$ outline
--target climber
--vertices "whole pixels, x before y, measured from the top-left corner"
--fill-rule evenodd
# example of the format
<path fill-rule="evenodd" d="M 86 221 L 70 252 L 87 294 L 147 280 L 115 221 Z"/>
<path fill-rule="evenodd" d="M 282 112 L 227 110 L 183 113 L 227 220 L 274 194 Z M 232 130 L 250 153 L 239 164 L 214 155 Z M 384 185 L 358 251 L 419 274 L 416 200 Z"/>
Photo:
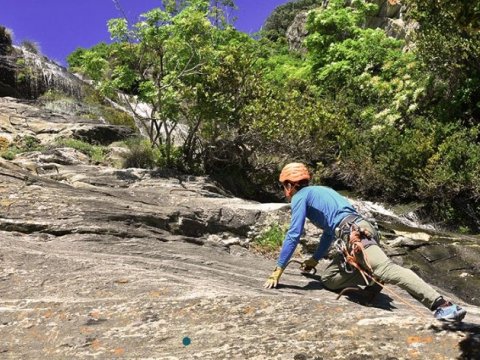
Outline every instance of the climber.
<path fill-rule="evenodd" d="M 337 291 L 353 286 L 366 285 L 364 291 L 370 294 L 378 294 L 382 289 L 382 284 L 394 284 L 399 286 L 432 311 L 435 319 L 461 321 L 466 314 L 466 310 L 446 300 L 436 291 L 411 270 L 402 267 L 392 262 L 378 245 L 379 235 L 375 225 L 361 217 L 347 199 L 332 189 L 324 186 L 313 186 L 309 184 L 311 177 L 307 167 L 301 163 L 289 163 L 282 169 L 279 179 L 286 197 L 291 204 L 291 221 L 289 229 L 285 237 L 276 267 L 265 283 L 264 288 L 276 288 L 280 278 L 300 239 L 307 217 L 314 225 L 324 229 L 314 255 L 302 263 L 302 270 L 307 272 L 313 270 L 320 259 L 324 256 L 334 240 L 341 241 L 342 234 L 348 234 L 357 236 L 362 250 L 355 256 L 356 262 L 362 268 L 358 270 L 348 265 L 343 254 L 338 253 L 327 267 L 321 276 L 323 286 L 332 291 Z M 362 269 L 366 269 L 370 277 L 366 284 Z M 351 243 L 347 242 L 347 247 L 352 247 Z M 352 233 L 353 229 L 357 232 Z"/>

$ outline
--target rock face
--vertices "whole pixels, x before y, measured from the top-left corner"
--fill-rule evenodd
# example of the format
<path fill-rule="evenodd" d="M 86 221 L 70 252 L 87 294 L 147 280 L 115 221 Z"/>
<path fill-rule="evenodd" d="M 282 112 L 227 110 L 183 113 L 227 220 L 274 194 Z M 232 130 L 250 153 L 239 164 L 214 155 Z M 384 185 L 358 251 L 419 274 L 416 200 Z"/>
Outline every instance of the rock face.
<path fill-rule="evenodd" d="M 399 2 L 387 0 L 375 0 L 369 1 L 378 5 L 378 13 L 374 16 L 369 17 L 365 26 L 369 28 L 379 28 L 385 30 L 387 35 L 398 39 L 408 38 L 410 33 L 415 29 L 416 24 L 405 20 L 405 16 L 406 7 Z M 291 50 L 302 52 L 306 51 L 303 42 L 308 33 L 306 29 L 306 23 L 309 11 L 300 11 L 297 15 L 292 23 L 288 28 L 286 32 L 287 41 Z M 346 1 L 347 6 L 352 1 Z"/>
<path fill-rule="evenodd" d="M 307 51 L 306 50 L 303 44 L 303 41 L 308 34 L 308 32 L 306 28 L 306 24 L 309 11 L 302 11 L 297 14 L 293 22 L 288 28 L 286 32 L 286 36 L 289 46 L 290 50 L 291 50 L 303 53 Z"/>
<path fill-rule="evenodd" d="M 13 46 L 5 28 L 0 26 L 0 96 L 8 96 L 26 99 L 35 99 L 44 93 L 48 90 L 58 91 L 71 96 L 78 98 L 82 97 L 88 84 L 78 78 L 69 72 L 63 67 L 53 62 L 40 54 L 33 53 L 22 47 Z"/>
<path fill-rule="evenodd" d="M 8 61 L 9 57 L 13 50 L 11 36 L 7 29 L 1 26 L 0 27 L 0 96 L 11 96 L 15 91 L 15 73 L 13 64 Z"/>
<path fill-rule="evenodd" d="M 275 263 L 247 249 L 253 233 L 273 219 L 288 219 L 288 207 L 284 204 L 261 204 L 232 197 L 207 178 L 138 169 L 116 169 L 89 164 L 81 155 L 58 148 L 57 153 L 30 153 L 11 161 L 0 159 L 0 352 L 4 359 L 87 359 L 92 358 L 209 359 L 474 359 L 480 356 L 480 308 L 457 299 L 469 312 L 463 324 L 448 324 L 435 321 L 429 312 L 400 290 L 392 287 L 393 293 L 381 294 L 370 307 L 363 306 L 354 298 L 335 299 L 337 295 L 323 289 L 318 275 L 302 276 L 293 264 L 287 269 L 278 290 L 264 290 L 262 285 Z M 391 247 L 414 247 L 426 239 L 405 234 L 403 240 L 397 236 L 389 240 Z M 39 171 L 25 165 L 25 160 L 51 166 Z M 0 114 L 19 103 L 4 98 Z M 33 118 L 43 118 L 30 106 L 23 104 L 33 116 L 20 124 L 33 122 Z M 0 123 L 5 127 L 5 115 Z"/>
<path fill-rule="evenodd" d="M 406 6 L 399 1 L 383 0 L 376 0 L 371 2 L 378 4 L 379 12 L 374 16 L 368 18 L 366 27 L 384 29 L 389 36 L 399 39 L 403 39 L 408 37 L 411 31 L 415 29 L 416 25 L 415 23 L 406 21 L 405 16 L 406 10 Z"/>

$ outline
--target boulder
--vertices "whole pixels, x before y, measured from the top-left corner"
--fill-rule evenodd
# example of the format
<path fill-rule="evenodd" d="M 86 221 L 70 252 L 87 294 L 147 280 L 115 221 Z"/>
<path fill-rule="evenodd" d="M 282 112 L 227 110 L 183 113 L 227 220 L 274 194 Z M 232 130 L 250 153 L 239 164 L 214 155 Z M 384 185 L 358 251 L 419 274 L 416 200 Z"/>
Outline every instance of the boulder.
<path fill-rule="evenodd" d="M 71 358 L 190 358 L 193 350 L 197 358 L 314 359 L 328 355 L 328 359 L 478 358 L 480 309 L 449 295 L 470 311 L 463 324 L 448 324 L 435 321 L 428 310 L 411 303 L 410 296 L 396 287 L 379 296 L 370 307 L 365 307 L 353 297 L 336 298 L 336 294 L 323 289 L 317 275 L 303 276 L 293 265 L 284 272 L 280 289 L 267 291 L 261 286 L 276 263 L 250 252 L 242 246 L 246 228 L 261 224 L 274 207 L 220 195 L 210 191 L 208 179 L 199 177 L 159 177 L 155 172 L 138 169 L 117 170 L 88 165 L 60 166 L 58 174 L 30 174 L 4 160 L 0 160 L 0 181 L 2 194 L 0 224 L 0 307 L 2 311 L 0 352 L 7 358 Z M 328 262 L 321 261 L 319 270 Z M 269 335 L 274 327 L 276 336 Z"/>
<path fill-rule="evenodd" d="M 76 138 L 94 144 L 98 144 L 107 145 L 113 142 L 126 139 L 134 135 L 134 131 L 130 128 L 125 126 L 116 126 L 104 124 L 102 120 L 95 120 L 61 114 L 36 107 L 33 102 L 10 98 L 0 98 L 0 137 L 4 138 L 11 142 L 16 139 L 28 136 L 37 139 L 42 145 L 54 144 L 58 139 L 65 138 Z"/>

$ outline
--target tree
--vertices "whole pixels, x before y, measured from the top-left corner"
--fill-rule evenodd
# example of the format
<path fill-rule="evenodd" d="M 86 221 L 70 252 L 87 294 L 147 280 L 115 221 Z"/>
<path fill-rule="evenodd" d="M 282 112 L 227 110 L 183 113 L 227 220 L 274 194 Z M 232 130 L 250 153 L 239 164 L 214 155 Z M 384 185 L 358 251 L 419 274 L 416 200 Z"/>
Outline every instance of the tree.
<path fill-rule="evenodd" d="M 188 107 L 183 108 L 185 118 L 189 120 L 190 131 L 184 149 L 187 162 L 191 163 L 196 155 L 204 158 L 204 163 L 211 167 L 217 160 L 217 165 L 221 167 L 220 162 L 231 163 L 231 159 L 218 156 L 226 149 L 220 149 L 222 145 L 245 142 L 246 133 L 244 107 L 259 95 L 258 89 L 263 78 L 257 63 L 261 55 L 261 49 L 258 43 L 247 35 L 229 27 L 224 29 L 215 29 L 212 34 L 213 47 L 210 60 L 204 67 L 204 71 L 197 76 L 190 78 L 192 91 L 188 99 Z M 238 160 L 243 157 L 238 151 Z"/>
<path fill-rule="evenodd" d="M 125 18 L 109 20 L 108 26 L 111 36 L 116 42 L 106 48 L 102 45 L 87 51 L 78 50 L 72 59 L 75 66 L 75 58 L 81 56 L 83 69 L 97 82 L 100 89 L 106 94 L 115 96 L 116 92 L 123 91 L 135 97 L 130 99 L 131 109 L 138 121 L 142 123 L 153 145 L 161 148 L 167 161 L 167 165 L 171 163 L 172 147 L 173 143 L 172 134 L 182 118 L 182 109 L 187 105 L 185 100 L 191 91 L 192 83 L 190 79 L 203 72 L 211 52 L 211 39 L 213 28 L 208 18 L 209 12 L 209 3 L 205 0 L 193 0 L 188 2 L 182 1 L 165 1 L 163 8 L 156 8 L 142 15 L 142 21 L 130 26 Z M 151 112 L 145 114 L 135 101 L 144 102 L 150 106 Z"/>
<path fill-rule="evenodd" d="M 213 164 L 207 158 L 216 152 L 210 150 L 220 145 L 221 141 L 230 141 L 241 136 L 242 110 L 247 102 L 256 96 L 255 88 L 260 78 L 256 65 L 260 50 L 259 44 L 247 35 L 237 31 L 227 23 L 220 9 L 235 6 L 231 0 L 218 0 L 211 8 L 208 1 L 197 0 L 189 2 L 169 1 L 164 3 L 164 10 L 158 8 L 143 14 L 142 21 L 130 27 L 125 18 L 109 21 L 109 29 L 116 42 L 111 45 L 100 44 L 89 50 L 79 49 L 68 58 L 71 66 L 76 67 L 80 64 L 82 69 L 96 81 L 105 94 L 114 96 L 118 90 L 134 96 L 136 100 L 147 103 L 153 111 L 145 117 L 134 104 L 131 109 L 144 127 L 152 143 L 163 151 L 166 158 L 170 160 L 173 142 L 172 135 L 180 122 L 189 126 L 183 147 L 184 161 L 191 167 L 201 161 Z"/>
<path fill-rule="evenodd" d="M 306 45 L 311 54 L 314 58 L 315 66 L 318 67 L 325 65 L 325 61 L 324 56 L 330 45 L 354 38 L 363 30 L 362 26 L 365 22 L 366 16 L 375 12 L 378 6 L 359 0 L 352 1 L 350 6 L 345 6 L 345 1 L 341 0 L 331 0 L 327 8 L 323 8 L 310 12 L 307 23 L 307 27 L 309 34 L 306 40 Z"/>

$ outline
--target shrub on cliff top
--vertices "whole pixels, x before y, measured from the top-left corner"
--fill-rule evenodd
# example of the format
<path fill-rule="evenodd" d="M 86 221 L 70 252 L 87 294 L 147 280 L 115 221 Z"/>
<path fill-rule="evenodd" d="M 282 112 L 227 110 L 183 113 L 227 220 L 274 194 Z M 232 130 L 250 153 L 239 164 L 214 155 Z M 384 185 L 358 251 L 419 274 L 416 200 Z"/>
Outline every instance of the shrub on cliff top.
<path fill-rule="evenodd" d="M 21 47 L 26 50 L 34 54 L 40 55 L 41 53 L 40 47 L 39 43 L 36 42 L 31 40 L 26 39 L 21 42 Z"/>
<path fill-rule="evenodd" d="M 5 55 L 10 53 L 12 49 L 12 32 L 8 29 L 2 26 L 0 26 L 0 55 Z"/>

